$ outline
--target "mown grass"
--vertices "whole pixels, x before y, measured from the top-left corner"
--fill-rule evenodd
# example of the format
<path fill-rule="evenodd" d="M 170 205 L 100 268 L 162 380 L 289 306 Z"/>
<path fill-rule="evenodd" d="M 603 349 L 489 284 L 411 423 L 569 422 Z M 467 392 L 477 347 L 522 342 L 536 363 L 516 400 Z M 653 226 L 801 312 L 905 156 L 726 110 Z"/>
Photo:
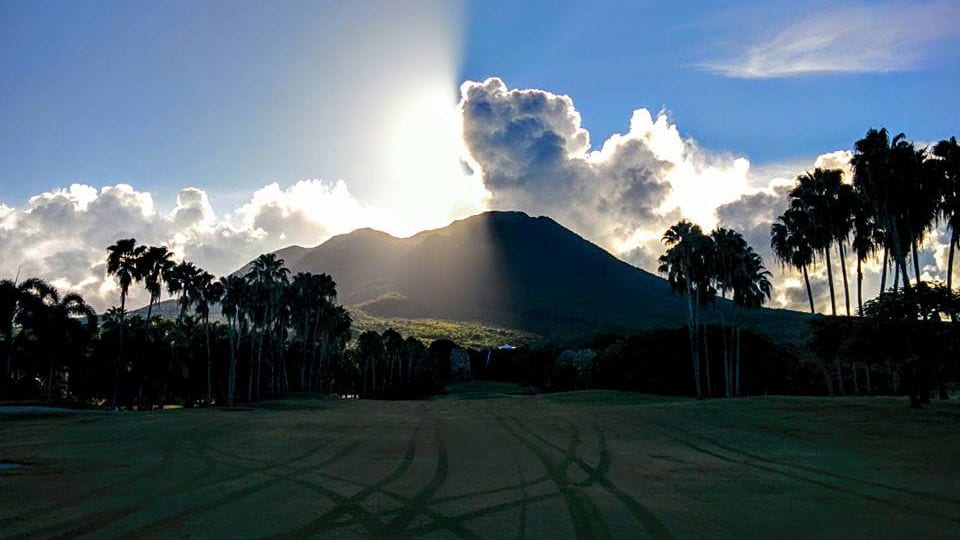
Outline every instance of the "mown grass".
<path fill-rule="evenodd" d="M 599 390 L 533 395 L 513 384 L 477 381 L 449 386 L 447 395 L 423 401 L 340 400 L 301 395 L 238 410 L 211 409 L 137 413 L 0 414 L 0 462 L 31 465 L 0 471 L 0 538 L 292 538 L 443 537 L 494 538 L 952 538 L 960 528 L 960 402 L 936 402 L 924 410 L 910 409 L 905 399 L 768 397 L 705 401 Z"/>

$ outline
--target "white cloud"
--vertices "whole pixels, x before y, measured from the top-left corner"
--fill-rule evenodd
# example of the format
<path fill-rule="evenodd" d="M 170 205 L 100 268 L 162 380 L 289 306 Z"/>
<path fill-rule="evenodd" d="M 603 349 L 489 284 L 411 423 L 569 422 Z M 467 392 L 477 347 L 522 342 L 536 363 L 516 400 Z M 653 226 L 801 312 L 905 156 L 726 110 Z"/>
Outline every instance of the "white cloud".
<path fill-rule="evenodd" d="M 100 311 L 117 302 L 115 284 L 105 275 L 105 248 L 119 238 L 134 237 L 141 244 L 166 245 L 180 258 L 185 258 L 218 275 L 235 270 L 258 254 L 294 244 L 316 245 L 332 235 L 346 232 L 376 220 L 373 212 L 356 202 L 343 182 L 330 184 L 319 180 L 303 180 L 283 189 L 277 184 L 271 184 L 255 192 L 247 203 L 235 210 L 234 215 L 217 215 L 204 190 L 191 187 L 179 191 L 175 207 L 168 212 L 157 211 L 152 195 L 124 184 L 96 188 L 79 184 L 31 197 L 23 209 L 0 204 L 0 250 L 5 256 L 0 262 L 0 277 L 36 275 L 49 280 L 60 288 L 79 292 Z M 139 287 L 134 287 L 129 305 L 136 305 L 147 301 Z"/>
<path fill-rule="evenodd" d="M 703 150 L 691 139 L 683 137 L 664 111 L 654 117 L 646 108 L 634 111 L 627 133 L 611 135 L 597 150 L 591 150 L 590 137 L 571 98 L 536 89 L 509 89 L 501 79 L 491 78 L 481 82 L 466 82 L 461 87 L 464 140 L 472 168 L 482 175 L 493 208 L 522 210 L 549 215 L 603 246 L 649 268 L 663 227 L 682 215 L 710 228 L 716 221 L 714 211 L 719 204 L 737 199 L 748 187 L 749 160 Z"/>
<path fill-rule="evenodd" d="M 730 77 L 747 78 L 763 78 L 786 77 L 820 73 L 880 73 L 909 70 L 921 67 L 935 51 L 935 47 L 944 40 L 960 36 L 960 4 L 950 1 L 932 2 L 893 2 L 849 4 L 834 6 L 800 18 L 746 44 L 729 59 L 705 64 L 705 68 Z"/>
<path fill-rule="evenodd" d="M 698 223 L 707 231 L 717 224 L 740 231 L 761 256 L 774 275 L 775 291 L 774 306 L 808 310 L 807 294 L 801 279 L 790 269 L 780 269 L 769 247 L 770 225 L 787 206 L 787 194 L 799 175 L 816 167 L 844 169 L 846 181 L 850 181 L 850 151 L 840 150 L 789 162 L 768 164 L 753 170 L 748 159 L 704 150 L 691 138 L 683 138 L 664 112 L 655 117 L 644 108 L 633 112 L 628 132 L 611 136 L 596 150 L 591 150 L 589 133 L 581 124 L 581 118 L 571 98 L 536 89 L 510 89 L 499 79 L 465 83 L 462 87 L 463 138 L 471 157 L 470 167 L 481 174 L 495 209 L 518 209 L 548 215 L 629 262 L 653 272 L 664 248 L 660 240 L 663 230 L 682 216 Z M 946 238 L 943 234 L 930 234 L 926 239 L 920 261 L 927 275 L 942 279 Z M 821 311 L 829 311 L 826 267 L 819 262 L 810 274 L 817 308 Z M 880 279 L 880 261 L 868 261 L 864 266 L 864 293 L 868 299 L 876 294 Z M 839 263 L 834 253 L 834 276 L 839 312 L 845 311 Z M 856 302 L 855 260 L 847 267 L 853 310 Z"/>

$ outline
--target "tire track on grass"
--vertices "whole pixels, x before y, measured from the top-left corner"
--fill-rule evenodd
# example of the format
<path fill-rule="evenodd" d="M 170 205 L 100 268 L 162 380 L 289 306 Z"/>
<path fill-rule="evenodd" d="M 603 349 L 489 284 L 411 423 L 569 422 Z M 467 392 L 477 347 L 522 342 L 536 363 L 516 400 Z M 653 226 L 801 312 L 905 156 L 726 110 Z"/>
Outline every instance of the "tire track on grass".
<path fill-rule="evenodd" d="M 960 523 L 960 518 L 947 515 L 941 513 L 903 504 L 850 488 L 807 476 L 793 471 L 781 469 L 774 465 L 754 462 L 747 458 L 737 458 L 728 456 L 701 446 L 665 431 L 653 430 L 662 436 L 680 443 L 696 451 L 723 461 L 768 472 L 815 485 L 833 491 L 846 494 L 896 509 L 934 518 L 947 520 L 956 523 Z M 652 425 L 659 425 L 658 423 L 647 421 Z M 732 453 L 736 452 L 727 450 Z"/>
<path fill-rule="evenodd" d="M 658 422 L 647 421 L 658 426 L 685 434 L 686 436 L 695 438 L 732 453 L 743 455 L 751 459 L 775 465 L 804 471 L 870 487 L 878 488 L 907 495 L 960 506 L 960 500 L 936 494 L 928 493 L 865 479 L 825 470 L 801 464 L 797 464 L 768 458 L 721 443 L 712 438 L 673 426 L 668 427 Z"/>
<path fill-rule="evenodd" d="M 611 459 L 608 448 L 605 434 L 597 425 L 592 424 L 597 434 L 601 458 L 597 467 L 593 467 L 577 456 L 572 460 L 588 474 L 588 479 L 579 485 L 590 485 L 595 482 L 625 506 L 652 538 L 665 540 L 671 539 L 672 535 L 662 522 L 647 508 L 641 504 L 634 498 L 619 488 L 605 476 L 611 465 Z M 543 437 L 538 435 L 528 428 L 517 419 L 513 418 L 514 422 L 532 437 L 562 452 L 562 448 Z"/>
<path fill-rule="evenodd" d="M 376 482 L 367 486 L 350 496 L 345 498 L 328 511 L 297 529 L 269 537 L 275 539 L 294 539 L 311 537 L 331 528 L 336 525 L 335 521 L 343 515 L 349 513 L 350 508 L 357 508 L 361 502 L 375 493 L 382 491 L 384 487 L 404 476 L 412 465 L 416 454 L 416 440 L 422 425 L 426 419 L 422 419 L 413 429 L 408 440 L 405 453 L 397 467 L 386 476 Z M 368 523 L 374 530 L 367 529 L 373 534 L 381 533 L 384 525 L 382 521 L 377 520 L 376 524 Z"/>
<path fill-rule="evenodd" d="M 314 468 L 324 468 L 353 454 L 369 436 L 363 435 L 345 446 L 317 465 L 294 470 L 281 475 L 273 475 L 267 479 L 226 494 L 198 505 L 187 508 L 179 512 L 140 526 L 115 537 L 120 538 L 140 539 L 145 534 L 158 531 L 189 518 L 220 508 L 289 480 Z M 242 477 L 248 474 L 243 472 L 236 477 Z M 321 446 L 327 446 L 334 439 Z M 268 466 L 266 470 L 273 468 Z"/>
<path fill-rule="evenodd" d="M 501 417 L 496 418 L 503 429 L 529 450 L 534 453 L 546 470 L 548 475 L 558 488 L 565 501 L 578 539 L 595 538 L 611 538 L 610 531 L 593 502 L 574 484 L 556 462 L 541 448 L 535 444 L 523 434 L 518 432 Z"/>
<path fill-rule="evenodd" d="M 387 529 L 394 529 L 401 532 L 427 507 L 439 489 L 445 482 L 449 471 L 448 456 L 446 445 L 438 421 L 435 427 L 435 436 L 437 448 L 437 461 L 433 476 L 426 486 L 420 490 L 401 508 L 398 516 L 386 525 Z"/>
<path fill-rule="evenodd" d="M 6 527 L 32 519 L 56 510 L 61 510 L 87 503 L 95 496 L 99 498 L 109 496 L 126 487 L 159 474 L 168 468 L 172 457 L 179 453 L 188 455 L 179 449 L 183 441 L 178 437 L 166 437 L 161 448 L 161 459 L 153 466 L 141 472 L 99 488 L 84 492 L 68 499 L 29 510 L 0 520 L 0 527 Z M 39 534 L 48 534 L 69 527 L 80 526 L 60 534 L 61 536 L 75 530 L 82 534 L 95 530 L 98 523 L 115 521 L 131 513 L 126 507 L 109 511 L 87 514 L 56 523 L 36 528 L 9 538 L 29 538 Z M 187 436 L 196 441 L 200 441 L 197 435 L 201 433 L 207 435 L 203 441 L 225 430 L 227 426 L 221 426 L 211 431 L 205 426 L 199 426 L 187 431 Z M 178 484 L 162 491 L 164 493 L 178 491 L 190 486 L 191 477 L 184 485 Z M 204 470 L 205 475 L 213 471 L 207 466 Z"/>

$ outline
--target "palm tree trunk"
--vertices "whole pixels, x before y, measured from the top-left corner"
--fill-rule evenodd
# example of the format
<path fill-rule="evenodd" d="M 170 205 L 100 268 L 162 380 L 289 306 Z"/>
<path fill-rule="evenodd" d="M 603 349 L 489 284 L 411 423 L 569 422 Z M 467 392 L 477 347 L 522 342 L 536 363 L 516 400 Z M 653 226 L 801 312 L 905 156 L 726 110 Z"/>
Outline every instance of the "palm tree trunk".
<path fill-rule="evenodd" d="M 864 370 L 866 389 L 867 394 L 870 395 L 872 394 L 871 366 L 869 362 L 864 364 Z"/>
<path fill-rule="evenodd" d="M 835 294 L 832 270 L 832 264 L 830 256 L 829 246 L 823 250 L 825 258 L 826 264 L 828 281 L 831 304 L 831 312 L 832 316 L 836 316 L 836 309 Z"/>
<path fill-rule="evenodd" d="M 840 395 L 842 396 L 846 395 L 845 390 L 843 377 L 842 364 L 838 356 L 835 361 L 837 380 L 837 388 Z"/>
<path fill-rule="evenodd" d="M 881 295 L 885 290 L 887 274 L 889 263 L 888 259 L 889 255 L 889 249 L 884 246 L 881 278 L 880 289 Z"/>
<path fill-rule="evenodd" d="M 236 379 L 236 355 L 238 346 L 235 325 L 231 323 L 231 327 L 227 330 L 230 343 L 230 361 L 228 369 L 228 379 L 227 402 L 227 407 L 233 407 L 235 403 Z"/>
<path fill-rule="evenodd" d="M 816 313 L 812 291 L 806 265 L 803 265 L 801 268 L 808 296 L 811 314 L 815 314 Z"/>
<path fill-rule="evenodd" d="M 720 324 L 719 328 L 722 340 L 723 354 L 724 384 L 724 393 L 726 398 L 730 398 L 732 390 L 731 363 L 731 356 L 729 347 L 729 343 L 725 321 L 723 304 L 718 308 Z M 722 299 L 725 300 L 725 291 L 722 295 Z"/>
<path fill-rule="evenodd" d="M 5 391 L 11 375 L 13 363 L 13 338 L 12 321 L 10 327 L 4 327 L 5 365 L 3 379 L 0 383 L 0 396 L 4 395 L 4 391 Z M 8 321 L 4 321 L 5 326 Z"/>
<path fill-rule="evenodd" d="M 947 270 L 946 283 L 948 291 L 953 291 L 952 284 L 952 278 L 955 248 L 960 238 L 960 230 L 954 229 L 951 232 L 950 244 L 948 254 L 948 266 Z M 956 313 L 952 312 L 950 315 L 951 321 L 955 323 L 958 322 L 958 317 Z"/>
<path fill-rule="evenodd" d="M 844 291 L 846 315 L 851 316 L 851 310 L 849 288 L 845 262 L 846 256 L 844 245 L 843 241 L 838 241 L 838 252 L 840 260 L 842 279 Z"/>
<path fill-rule="evenodd" d="M 696 327 L 696 319 L 694 311 L 694 303 L 693 292 L 688 288 L 687 294 L 688 312 L 688 329 L 690 345 L 692 368 L 695 385 L 696 394 L 698 399 L 703 399 L 702 391 L 700 381 L 697 334 Z"/>
<path fill-rule="evenodd" d="M 120 320 L 120 324 L 118 340 L 118 354 L 117 361 L 114 372 L 113 390 L 110 405 L 111 409 L 116 409 L 119 390 L 119 382 L 120 372 L 123 361 L 124 329 L 125 323 L 125 299 L 126 293 L 121 293 Z"/>
<path fill-rule="evenodd" d="M 735 329 L 735 352 L 736 356 L 735 361 L 735 395 L 740 398 L 741 394 L 741 329 L 738 321 Z"/>
<path fill-rule="evenodd" d="M 859 395 L 860 393 L 859 383 L 858 376 L 858 369 L 857 364 L 854 360 L 851 367 L 852 376 L 853 390 L 854 395 Z"/>
<path fill-rule="evenodd" d="M 918 245 L 915 240 L 912 245 L 912 257 L 914 269 L 914 280 L 915 284 L 919 284 L 921 281 L 921 276 L 919 263 L 918 256 Z"/>
<path fill-rule="evenodd" d="M 254 383 L 255 401 L 259 402 L 261 398 L 262 358 L 264 336 L 264 332 L 262 329 L 259 335 L 256 360 L 256 374 Z"/>
<path fill-rule="evenodd" d="M 895 263 L 894 272 L 894 277 L 893 282 L 892 291 L 897 292 L 900 275 L 900 266 Z"/>
<path fill-rule="evenodd" d="M 816 365 L 820 370 L 824 378 L 825 385 L 826 385 L 829 396 L 834 396 L 834 390 L 833 386 L 832 377 L 828 372 L 825 365 L 820 361 L 815 359 L 814 361 Z"/>
<path fill-rule="evenodd" d="M 50 402 L 52 401 L 53 391 L 53 382 L 55 370 L 55 361 L 51 354 L 49 366 L 49 370 L 47 388 L 47 401 Z"/>
<path fill-rule="evenodd" d="M 910 284 L 907 275 L 906 254 L 904 250 L 900 239 L 899 230 L 895 220 L 890 220 L 891 222 L 890 231 L 892 243 L 894 261 L 902 275 L 904 289 L 910 288 Z"/>
<path fill-rule="evenodd" d="M 711 377 L 709 345 L 710 335 L 708 327 L 704 322 L 701 326 L 702 330 L 705 368 L 705 375 L 707 395 L 709 397 L 713 397 Z"/>
<path fill-rule="evenodd" d="M 257 338 L 251 335 L 250 340 L 250 350 L 248 372 L 248 389 L 246 397 L 248 403 L 253 403 L 253 390 L 255 350 L 256 348 Z"/>
<path fill-rule="evenodd" d="M 857 263 L 857 292 L 858 312 L 862 317 L 863 311 L 862 288 L 863 281 L 862 262 L 858 256 Z"/>
<path fill-rule="evenodd" d="M 207 405 L 209 406 L 213 403 L 212 376 L 212 360 L 209 323 L 209 317 L 208 314 L 205 318 L 205 343 L 207 358 Z"/>
<path fill-rule="evenodd" d="M 952 279 L 954 260 L 955 247 L 960 239 L 960 230 L 954 229 L 951 234 L 950 244 L 948 254 L 948 264 L 946 282 L 948 290 L 952 291 Z"/>
<path fill-rule="evenodd" d="M 151 319 L 153 303 L 153 295 L 151 295 L 149 300 L 148 303 L 148 309 L 146 321 L 149 322 Z"/>

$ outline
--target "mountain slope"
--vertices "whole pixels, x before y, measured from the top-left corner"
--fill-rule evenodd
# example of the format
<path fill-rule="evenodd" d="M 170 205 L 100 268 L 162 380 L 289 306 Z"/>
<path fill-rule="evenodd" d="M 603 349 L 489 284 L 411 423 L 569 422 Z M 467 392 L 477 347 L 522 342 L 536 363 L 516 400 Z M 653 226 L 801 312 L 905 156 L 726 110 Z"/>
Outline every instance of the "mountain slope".
<path fill-rule="evenodd" d="M 276 253 L 293 272 L 327 272 L 337 281 L 340 301 L 355 311 L 376 318 L 466 321 L 533 332 L 548 338 L 568 342 L 586 339 L 601 331 L 684 325 L 686 321 L 685 305 L 680 297 L 671 293 L 664 279 L 627 264 L 547 217 L 531 217 L 521 212 L 487 212 L 455 222 L 444 228 L 426 231 L 402 240 L 367 228 L 333 238 L 314 248 L 288 247 Z M 804 313 L 767 309 L 748 314 L 747 325 L 790 341 L 798 341 L 806 330 Z"/>

